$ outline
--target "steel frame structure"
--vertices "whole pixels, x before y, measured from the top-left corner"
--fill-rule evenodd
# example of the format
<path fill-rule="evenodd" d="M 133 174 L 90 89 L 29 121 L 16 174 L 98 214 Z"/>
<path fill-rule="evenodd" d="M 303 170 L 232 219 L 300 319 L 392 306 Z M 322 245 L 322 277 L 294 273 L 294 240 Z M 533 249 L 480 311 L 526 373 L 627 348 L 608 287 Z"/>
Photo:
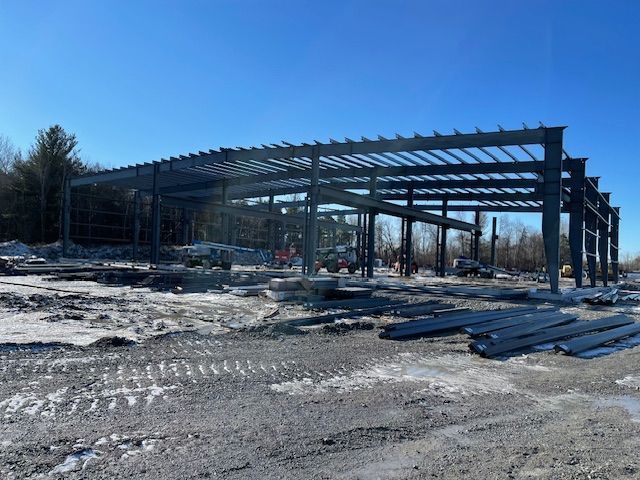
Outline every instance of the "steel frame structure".
<path fill-rule="evenodd" d="M 585 254 L 591 284 L 595 285 L 596 261 L 599 257 L 603 282 L 607 284 L 609 261 L 612 266 L 614 281 L 618 281 L 618 240 L 620 208 L 611 206 L 609 194 L 598 191 L 598 177 L 586 177 L 586 158 L 571 158 L 563 148 L 563 127 L 528 128 L 525 124 L 522 129 L 507 131 L 500 127 L 498 131 L 463 134 L 455 129 L 454 134 L 404 137 L 336 141 L 295 144 L 285 142 L 248 148 L 225 148 L 104 171 L 70 179 L 66 185 L 63 206 L 63 244 L 69 244 L 70 196 L 73 188 L 93 184 L 108 184 L 136 191 L 136 196 L 151 196 L 153 206 L 151 263 L 158 263 L 160 243 L 160 202 L 188 210 L 205 209 L 222 213 L 224 238 L 233 239 L 231 216 L 249 215 L 267 219 L 271 222 L 303 223 L 305 227 L 305 253 L 316 251 L 319 227 L 348 229 L 362 233 L 361 243 L 366 247 L 367 276 L 373 276 L 376 214 L 388 214 L 403 218 L 403 245 L 408 275 L 411 262 L 412 242 L 411 225 L 418 220 L 437 225 L 440 233 L 439 256 L 445 258 L 447 229 L 471 231 L 474 256 L 479 255 L 477 245 L 482 232 L 478 225 L 447 217 L 448 212 L 463 211 L 478 212 L 541 212 L 545 254 L 552 292 L 558 292 L 561 213 L 569 213 L 569 239 L 576 284 L 582 286 L 583 258 Z M 319 221 L 318 216 L 328 216 L 317 208 L 324 204 L 348 206 L 352 209 L 331 211 L 332 215 L 365 214 L 363 226 Z M 232 201 L 242 199 L 260 199 L 269 198 L 264 206 L 238 206 Z M 285 215 L 276 209 L 295 205 L 305 208 L 305 215 Z M 281 196 L 306 193 L 306 200 L 295 202 L 276 202 Z M 313 273 L 314 255 L 305 254 L 305 272 Z M 444 263 L 441 259 L 439 273 L 444 276 Z"/>

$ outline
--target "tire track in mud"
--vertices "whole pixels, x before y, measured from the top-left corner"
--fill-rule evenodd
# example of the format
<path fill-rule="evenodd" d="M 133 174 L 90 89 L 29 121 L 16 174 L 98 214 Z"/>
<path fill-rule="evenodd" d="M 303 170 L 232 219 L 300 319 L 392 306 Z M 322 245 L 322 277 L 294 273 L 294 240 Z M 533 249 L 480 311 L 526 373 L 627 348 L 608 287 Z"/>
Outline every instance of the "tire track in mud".
<path fill-rule="evenodd" d="M 222 379 L 244 380 L 267 384 L 327 378 L 348 374 L 352 369 L 342 364 L 325 370 L 305 368 L 292 360 L 283 360 L 279 362 L 266 362 L 249 359 L 220 358 L 221 342 L 208 340 L 181 340 L 173 341 L 164 351 L 165 358 L 158 358 L 154 353 L 140 355 L 108 353 L 79 356 L 77 352 L 48 353 L 37 358 L 6 359 L 0 372 L 0 385 L 23 385 L 19 390 L 6 389 L 12 395 L 0 395 L 0 418 L 10 418 L 17 415 L 48 417 L 64 417 L 80 412 L 84 413 L 109 411 L 118 408 L 147 408 L 157 401 L 166 400 L 187 388 L 191 391 L 199 385 Z"/>

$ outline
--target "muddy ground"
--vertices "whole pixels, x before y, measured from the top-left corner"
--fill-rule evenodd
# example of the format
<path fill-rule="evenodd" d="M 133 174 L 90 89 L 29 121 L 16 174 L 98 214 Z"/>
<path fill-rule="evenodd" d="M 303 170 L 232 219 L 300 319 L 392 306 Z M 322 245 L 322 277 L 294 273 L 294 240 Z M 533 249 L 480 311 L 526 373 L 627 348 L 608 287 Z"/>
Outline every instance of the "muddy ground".
<path fill-rule="evenodd" d="M 488 360 L 468 352 L 468 339 L 461 334 L 399 343 L 378 338 L 374 323 L 389 319 L 364 319 L 357 328 L 318 328 L 297 335 L 295 331 L 265 324 L 260 310 L 251 315 L 245 311 L 234 320 L 254 318 L 245 331 L 202 328 L 196 311 L 207 311 L 204 305 L 172 297 L 156 297 L 144 305 L 133 304 L 130 289 L 110 289 L 113 300 L 98 308 L 112 320 L 122 311 L 122 324 L 88 326 L 100 314 L 92 301 L 75 302 L 71 299 L 59 302 L 67 294 L 40 290 L 40 296 L 58 296 L 48 307 L 41 299 L 29 299 L 30 287 L 3 287 L 3 319 L 18 311 L 48 325 L 64 324 L 69 331 L 98 329 L 103 339 L 88 345 L 14 345 L 6 337 L 0 351 L 0 475 L 2 478 L 640 478 L 640 347 L 589 360 L 540 351 L 503 360 Z M 484 309 L 506 305 L 504 302 L 447 298 L 445 301 Z M 138 317 L 144 331 L 130 335 L 130 340 L 113 340 L 114 333 L 131 333 L 130 318 Z M 154 329 L 153 320 L 161 310 L 172 320 L 166 331 Z M 81 320 L 64 317 L 72 309 L 60 308 L 68 300 L 83 316 Z M 245 310 L 255 311 L 261 299 L 243 299 Z M 606 310 L 584 311 L 585 316 L 606 316 Z M 235 299 L 215 298 L 230 309 Z M 46 317 L 55 313 L 63 317 L 51 323 Z"/>

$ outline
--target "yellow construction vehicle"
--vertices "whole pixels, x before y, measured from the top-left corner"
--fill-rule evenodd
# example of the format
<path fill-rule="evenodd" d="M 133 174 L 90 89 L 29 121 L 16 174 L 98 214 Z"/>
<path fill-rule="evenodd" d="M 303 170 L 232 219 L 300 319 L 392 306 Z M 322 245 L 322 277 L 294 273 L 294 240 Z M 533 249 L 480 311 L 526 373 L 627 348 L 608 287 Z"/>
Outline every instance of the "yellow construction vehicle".
<path fill-rule="evenodd" d="M 561 277 L 568 278 L 572 278 L 573 276 L 573 269 L 571 265 L 569 264 L 565 264 L 561 267 L 560 271 Z"/>

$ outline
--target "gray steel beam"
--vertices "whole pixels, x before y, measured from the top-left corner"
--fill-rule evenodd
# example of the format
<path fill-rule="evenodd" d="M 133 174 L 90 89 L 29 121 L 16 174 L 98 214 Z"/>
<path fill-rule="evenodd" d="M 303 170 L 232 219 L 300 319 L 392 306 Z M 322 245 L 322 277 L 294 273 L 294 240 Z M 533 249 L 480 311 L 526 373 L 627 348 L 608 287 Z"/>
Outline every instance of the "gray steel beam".
<path fill-rule="evenodd" d="M 585 196 L 585 161 L 579 167 L 574 169 L 570 172 L 571 176 L 570 182 L 571 190 L 571 198 L 569 204 L 570 215 L 569 224 L 569 243 L 573 270 L 576 287 L 582 288 L 584 238 L 585 206 L 584 208 Z"/>
<path fill-rule="evenodd" d="M 412 271 L 412 265 L 413 261 L 412 257 L 413 253 L 412 230 L 413 221 L 411 218 L 407 218 L 406 223 L 405 253 L 406 257 L 405 268 L 405 276 L 411 276 L 413 272 Z M 412 208 L 413 206 L 413 187 L 410 186 L 408 191 L 407 200 L 407 207 Z"/>
<path fill-rule="evenodd" d="M 401 138 L 390 140 L 365 141 L 268 148 L 256 148 L 237 150 L 211 151 L 207 153 L 161 162 L 161 172 L 172 172 L 207 165 L 263 161 L 282 158 L 312 158 L 314 150 L 322 157 L 363 155 L 369 154 L 452 149 L 501 146 L 539 144 L 544 143 L 548 132 L 562 131 L 562 127 L 469 134 L 411 138 Z M 76 178 L 72 179 L 72 187 L 153 174 L 153 165 L 144 164 Z"/>
<path fill-rule="evenodd" d="M 441 241 L 439 251 L 440 256 L 439 263 L 439 269 L 440 267 L 439 276 L 441 277 L 445 277 L 446 270 L 447 240 L 447 224 L 441 224 Z M 443 200 L 442 209 L 442 216 L 445 217 L 447 216 L 447 212 L 448 202 L 445 200 Z"/>
<path fill-rule="evenodd" d="M 619 216 L 620 207 L 613 207 L 613 213 L 611 216 L 611 228 L 610 249 L 610 253 L 614 282 L 615 283 L 619 283 L 619 262 L 618 264 L 619 256 L 619 226 L 620 214 Z"/>
<path fill-rule="evenodd" d="M 600 216 L 604 219 L 604 221 L 598 220 L 598 230 L 599 234 L 598 249 L 603 285 L 608 286 L 608 263 L 609 241 L 609 225 L 610 209 L 609 205 L 610 195 L 609 193 L 603 193 L 602 196 L 604 200 L 603 202 L 599 203 L 598 208 Z"/>
<path fill-rule="evenodd" d="M 267 241 L 268 248 L 271 252 L 275 252 L 275 225 L 274 220 L 268 220 L 268 243 Z M 274 206 L 274 197 L 272 193 L 269 197 L 268 206 L 268 211 L 273 212 L 275 207 Z"/>
<path fill-rule="evenodd" d="M 562 129 L 547 132 L 544 142 L 544 182 L 542 187 L 543 193 L 543 208 L 542 229 L 546 260 L 552 293 L 557 293 L 559 288 L 560 248 L 560 223 L 562 196 Z"/>
<path fill-rule="evenodd" d="M 230 239 L 230 219 L 228 213 L 221 213 L 221 242 L 228 244 Z M 229 201 L 229 195 L 228 182 L 224 181 L 222 185 L 221 204 L 223 205 L 227 205 Z"/>
<path fill-rule="evenodd" d="M 480 238 L 482 235 L 482 230 L 476 231 L 473 235 L 473 254 L 474 252 L 473 258 L 476 262 L 480 260 L 479 256 Z M 480 226 L 480 210 L 476 210 L 475 215 L 475 223 Z"/>
<path fill-rule="evenodd" d="M 366 260 L 367 278 L 373 278 L 374 274 L 375 248 L 375 229 L 376 211 L 375 207 L 369 206 L 369 217 L 367 235 L 367 255 Z M 370 179 L 369 192 L 372 201 L 377 203 L 376 196 L 376 186 L 377 178 L 373 175 Z"/>
<path fill-rule="evenodd" d="M 163 197 L 163 204 L 168 206 L 180 208 L 188 208 L 199 211 L 206 211 L 231 214 L 238 216 L 245 216 L 277 221 L 293 225 L 304 225 L 305 221 L 304 215 L 296 214 L 284 214 L 277 212 L 271 212 L 253 208 L 248 206 L 226 205 L 218 203 L 201 201 L 190 199 L 171 197 Z M 362 229 L 357 226 L 345 223 L 333 222 L 318 220 L 318 225 L 323 228 L 335 228 L 342 231 L 358 231 Z"/>
<path fill-rule="evenodd" d="M 181 226 L 182 230 L 182 241 L 183 245 L 187 245 L 191 243 L 191 222 L 192 224 L 191 215 L 191 210 L 187 208 L 182 208 Z"/>
<path fill-rule="evenodd" d="M 319 179 L 327 181 L 334 178 L 367 178 L 371 175 L 397 177 L 445 175 L 474 175 L 496 173 L 539 173 L 544 170 L 544 161 L 524 161 L 516 163 L 505 162 L 501 163 L 480 163 L 429 165 L 358 167 L 331 169 L 321 169 Z M 229 179 L 235 187 L 264 184 L 268 182 L 308 178 L 309 170 L 289 170 L 259 175 L 248 175 Z M 201 191 L 207 195 L 220 192 L 223 180 L 215 180 L 169 186 L 161 188 L 161 194 L 173 194 L 183 192 Z M 278 194 L 294 193 L 304 191 L 305 185 L 297 187 L 283 188 Z M 251 189 L 252 195 L 257 196 L 264 196 L 268 194 L 258 189 Z M 273 185 L 265 188 L 273 190 Z M 366 184 L 359 184 L 366 189 Z M 236 195 L 231 198 L 241 198 Z M 353 188 L 358 188 L 356 184 Z"/>
<path fill-rule="evenodd" d="M 444 225 L 451 228 L 467 231 L 478 230 L 480 226 L 458 220 L 444 217 L 419 210 L 383 201 L 349 192 L 322 186 L 319 189 L 322 197 L 330 202 L 360 208 L 374 209 L 379 213 L 397 217 L 412 218 L 417 221 L 438 225 Z"/>
<path fill-rule="evenodd" d="M 310 174 L 309 201 L 309 217 L 307 232 L 308 239 L 305 242 L 307 246 L 304 252 L 304 258 L 306 275 L 310 275 L 315 274 L 316 251 L 318 247 L 318 214 L 319 192 L 318 188 L 320 167 L 319 166 L 320 159 L 317 146 L 312 149 L 312 168 Z"/>
<path fill-rule="evenodd" d="M 598 223 L 597 212 L 590 208 L 585 208 L 585 249 L 590 286 L 595 288 L 596 284 L 596 257 L 598 238 Z M 596 177 L 590 177 L 589 180 L 585 185 L 585 200 L 597 207 L 599 196 L 597 190 L 599 179 Z"/>
<path fill-rule="evenodd" d="M 160 254 L 161 216 L 161 197 L 159 193 L 160 175 L 160 164 L 154 164 L 153 183 L 152 208 L 151 250 L 150 263 L 155 265 L 159 264 Z"/>
<path fill-rule="evenodd" d="M 503 193 L 465 192 L 452 192 L 450 193 L 414 193 L 414 200 L 419 201 L 441 201 L 446 198 L 449 201 L 482 201 L 505 202 L 538 202 L 543 200 L 543 195 L 535 192 L 527 193 L 518 192 L 512 193 L 507 192 Z M 383 200 L 404 200 L 408 197 L 406 193 L 380 193 L 379 198 Z"/>
<path fill-rule="evenodd" d="M 142 197 L 141 192 L 135 190 L 133 200 L 133 209 L 132 242 L 133 245 L 132 250 L 133 261 L 137 261 L 139 257 L 140 226 L 141 199 Z"/>
<path fill-rule="evenodd" d="M 491 248 L 491 252 L 490 263 L 492 266 L 496 266 L 496 242 L 498 238 L 497 231 L 497 217 L 492 217 L 492 225 Z"/>
<path fill-rule="evenodd" d="M 63 254 L 63 257 L 67 257 L 69 252 L 70 240 L 71 205 L 71 187 L 69 179 L 67 178 L 64 183 L 63 198 L 62 225 Z"/>

